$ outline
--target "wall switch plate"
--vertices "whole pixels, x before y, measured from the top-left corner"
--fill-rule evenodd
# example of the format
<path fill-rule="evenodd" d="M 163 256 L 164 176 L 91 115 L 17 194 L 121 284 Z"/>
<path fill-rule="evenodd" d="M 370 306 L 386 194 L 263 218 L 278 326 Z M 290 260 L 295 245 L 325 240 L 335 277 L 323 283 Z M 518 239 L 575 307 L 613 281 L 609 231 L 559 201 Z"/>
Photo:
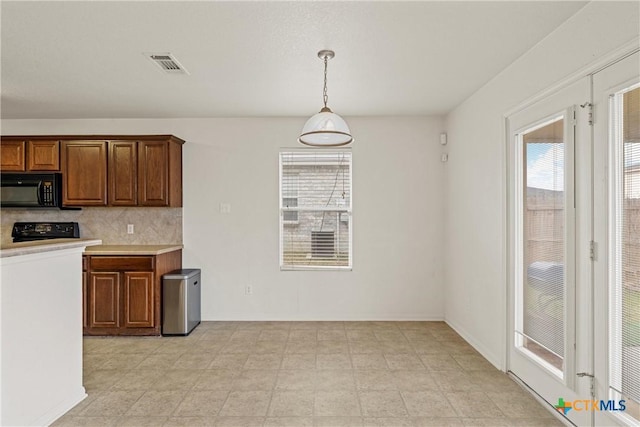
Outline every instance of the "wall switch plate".
<path fill-rule="evenodd" d="M 220 203 L 220 213 L 225 214 L 230 214 L 231 212 L 231 204 L 229 203 Z"/>
<path fill-rule="evenodd" d="M 252 287 L 251 285 L 247 285 L 246 287 L 245 285 L 245 295 L 252 295 L 253 292 Z"/>
<path fill-rule="evenodd" d="M 127 227 L 127 234 L 134 234 L 134 225 L 132 224 L 128 224 Z"/>

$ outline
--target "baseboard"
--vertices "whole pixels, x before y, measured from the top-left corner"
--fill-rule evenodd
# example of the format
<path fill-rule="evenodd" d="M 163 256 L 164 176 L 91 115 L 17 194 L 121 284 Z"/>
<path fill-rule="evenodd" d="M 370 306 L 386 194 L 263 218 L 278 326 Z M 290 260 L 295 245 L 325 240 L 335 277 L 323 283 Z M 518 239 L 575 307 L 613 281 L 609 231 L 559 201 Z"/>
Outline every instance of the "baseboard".
<path fill-rule="evenodd" d="M 435 317 L 422 317 L 418 316 L 398 317 L 378 317 L 374 318 L 368 317 L 344 317 L 310 318 L 278 317 L 260 316 L 253 316 L 249 318 L 238 317 L 230 318 L 204 318 L 200 321 L 216 321 L 220 322 L 225 321 L 237 321 L 242 322 L 246 321 L 261 322 L 274 322 L 272 321 L 285 322 L 292 321 L 299 322 L 310 321 L 329 322 L 333 321 L 354 322 L 378 322 L 382 321 L 387 322 L 434 321 L 443 322 L 445 321 L 444 317 L 439 316 Z"/>
<path fill-rule="evenodd" d="M 66 399 L 41 416 L 30 425 L 39 426 L 48 426 L 54 423 L 59 418 L 65 414 L 88 396 L 84 387 L 82 385 L 73 397 Z"/>
<path fill-rule="evenodd" d="M 505 372 L 507 366 L 503 366 L 503 358 L 499 357 L 489 350 L 483 345 L 472 337 L 466 330 L 453 322 L 449 319 L 443 320 L 466 341 L 493 365 L 501 371 Z"/>

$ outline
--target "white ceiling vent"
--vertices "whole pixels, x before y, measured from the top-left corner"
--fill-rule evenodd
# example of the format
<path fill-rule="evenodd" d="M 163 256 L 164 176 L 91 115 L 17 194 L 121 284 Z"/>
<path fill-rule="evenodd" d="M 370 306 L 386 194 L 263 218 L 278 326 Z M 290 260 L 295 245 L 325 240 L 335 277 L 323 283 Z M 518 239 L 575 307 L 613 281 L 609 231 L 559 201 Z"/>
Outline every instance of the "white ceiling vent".
<path fill-rule="evenodd" d="M 145 57 L 146 56 L 166 73 L 173 74 L 189 74 L 187 70 L 177 61 L 173 55 L 167 52 L 168 53 L 144 53 Z"/>

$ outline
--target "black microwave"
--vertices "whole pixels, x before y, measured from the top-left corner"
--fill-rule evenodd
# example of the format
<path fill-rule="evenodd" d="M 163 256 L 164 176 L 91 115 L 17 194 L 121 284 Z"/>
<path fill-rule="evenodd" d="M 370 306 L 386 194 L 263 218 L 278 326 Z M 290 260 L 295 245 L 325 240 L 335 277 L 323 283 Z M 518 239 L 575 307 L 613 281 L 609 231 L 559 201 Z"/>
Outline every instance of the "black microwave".
<path fill-rule="evenodd" d="M 2 173 L 0 179 L 1 183 L 0 206 L 4 207 L 43 208 L 55 208 L 61 206 L 62 194 L 62 181 L 60 173 L 48 173 L 44 174 L 24 173 Z"/>

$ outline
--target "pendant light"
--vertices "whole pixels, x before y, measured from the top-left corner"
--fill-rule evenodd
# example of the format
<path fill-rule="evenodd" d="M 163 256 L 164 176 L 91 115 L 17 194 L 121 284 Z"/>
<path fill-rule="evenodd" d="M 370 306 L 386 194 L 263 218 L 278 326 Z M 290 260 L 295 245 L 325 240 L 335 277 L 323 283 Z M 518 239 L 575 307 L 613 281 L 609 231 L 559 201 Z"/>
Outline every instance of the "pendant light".
<path fill-rule="evenodd" d="M 311 117 L 305 124 L 301 134 L 298 139 L 300 143 L 311 146 L 322 146 L 326 147 L 347 145 L 353 141 L 349 128 L 345 121 L 338 115 L 332 112 L 327 105 L 328 101 L 327 86 L 327 68 L 328 60 L 334 58 L 335 54 L 332 50 L 322 50 L 318 52 L 318 57 L 324 61 L 324 84 L 323 97 L 324 107 L 316 114 Z"/>

